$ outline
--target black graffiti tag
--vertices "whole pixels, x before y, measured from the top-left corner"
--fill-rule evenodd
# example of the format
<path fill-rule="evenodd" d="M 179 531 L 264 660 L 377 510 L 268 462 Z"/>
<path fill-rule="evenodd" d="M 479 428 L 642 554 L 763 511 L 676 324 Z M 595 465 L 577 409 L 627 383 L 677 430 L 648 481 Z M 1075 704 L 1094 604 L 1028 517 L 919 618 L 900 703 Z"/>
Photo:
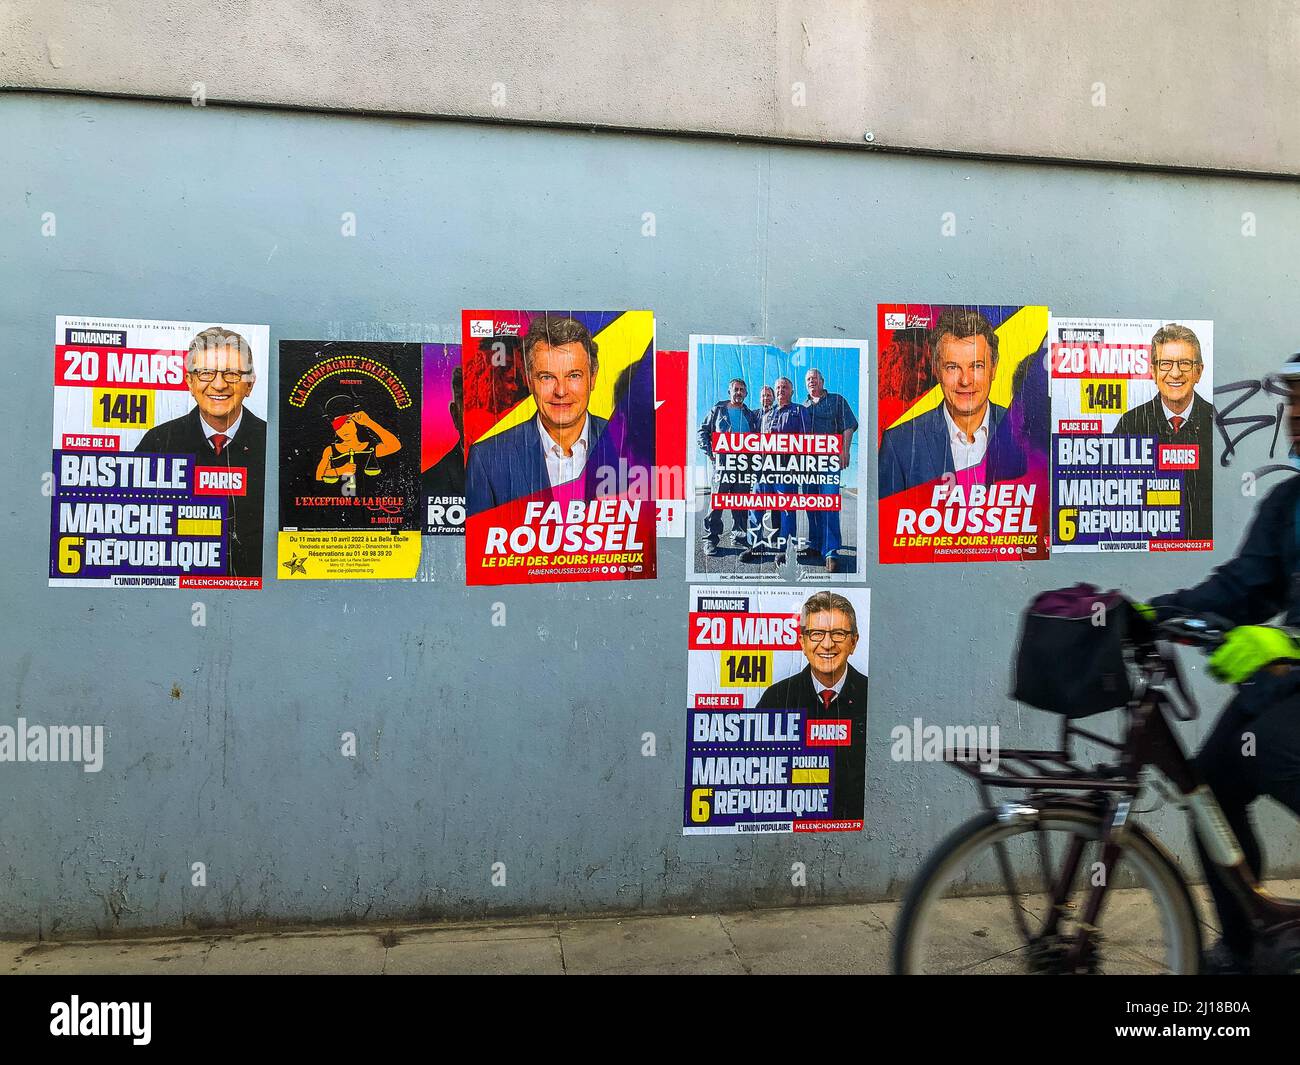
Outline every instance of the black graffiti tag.
<path fill-rule="evenodd" d="M 1289 399 L 1289 390 L 1279 381 L 1271 376 L 1258 380 L 1244 380 L 1216 387 L 1214 393 L 1215 397 L 1237 395 L 1227 406 L 1216 403 L 1215 423 L 1223 438 L 1224 445 L 1220 457 L 1221 466 L 1229 466 L 1237 445 L 1256 432 L 1272 427 L 1273 435 L 1268 455 L 1270 459 L 1275 457 L 1286 402 L 1278 401 L 1272 415 L 1254 414 L 1243 414 L 1233 417 L 1233 413 L 1258 394 L 1279 397 L 1283 400 Z M 1240 431 L 1233 434 L 1230 430 L 1238 427 Z"/>

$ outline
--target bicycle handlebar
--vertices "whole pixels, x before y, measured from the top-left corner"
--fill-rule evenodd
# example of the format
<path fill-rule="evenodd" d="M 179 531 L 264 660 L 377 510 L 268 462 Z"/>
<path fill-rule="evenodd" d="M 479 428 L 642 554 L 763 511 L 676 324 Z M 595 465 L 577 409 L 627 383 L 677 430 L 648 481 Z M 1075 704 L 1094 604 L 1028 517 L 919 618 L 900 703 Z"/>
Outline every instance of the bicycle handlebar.
<path fill-rule="evenodd" d="M 1207 614 L 1190 614 L 1155 623 L 1157 633 L 1176 643 L 1197 647 L 1207 652 L 1215 650 L 1224 642 L 1227 633 L 1233 626 L 1231 622 L 1217 615 Z"/>

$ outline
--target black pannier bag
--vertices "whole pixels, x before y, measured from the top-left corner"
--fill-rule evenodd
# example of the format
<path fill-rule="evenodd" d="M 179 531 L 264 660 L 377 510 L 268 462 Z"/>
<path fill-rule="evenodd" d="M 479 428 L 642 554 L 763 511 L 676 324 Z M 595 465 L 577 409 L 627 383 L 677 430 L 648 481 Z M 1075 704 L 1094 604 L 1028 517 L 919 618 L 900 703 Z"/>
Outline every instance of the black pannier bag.
<path fill-rule="evenodd" d="M 1029 705 L 1072 718 L 1086 717 L 1125 705 L 1133 694 L 1123 656 L 1123 642 L 1131 620 L 1131 608 L 1119 590 L 1103 592 L 1093 585 L 1081 583 L 1069 588 L 1039 593 L 1024 613 L 1014 669 L 1012 697 Z"/>

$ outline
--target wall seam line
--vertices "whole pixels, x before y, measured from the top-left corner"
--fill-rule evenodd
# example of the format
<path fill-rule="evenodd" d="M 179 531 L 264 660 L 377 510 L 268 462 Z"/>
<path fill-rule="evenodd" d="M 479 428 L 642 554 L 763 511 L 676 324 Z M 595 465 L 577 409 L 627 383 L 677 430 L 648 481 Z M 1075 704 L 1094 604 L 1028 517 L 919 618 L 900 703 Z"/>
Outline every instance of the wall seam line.
<path fill-rule="evenodd" d="M 943 159 L 998 163 L 1006 165 L 1046 166 L 1182 176 L 1277 181 L 1300 184 L 1300 171 L 1254 170 L 1244 168 L 1008 153 L 873 142 L 869 144 L 762 134 L 693 129 L 674 130 L 568 120 L 510 118 L 468 114 L 312 106 L 280 102 L 225 100 L 209 97 L 204 107 L 333 116 L 357 119 L 400 120 L 627 135 L 706 141 L 730 141 L 738 144 L 817 149 L 883 155 L 925 156 Z M 0 84 L 0 96 L 24 94 L 102 99 L 193 107 L 189 97 Z"/>

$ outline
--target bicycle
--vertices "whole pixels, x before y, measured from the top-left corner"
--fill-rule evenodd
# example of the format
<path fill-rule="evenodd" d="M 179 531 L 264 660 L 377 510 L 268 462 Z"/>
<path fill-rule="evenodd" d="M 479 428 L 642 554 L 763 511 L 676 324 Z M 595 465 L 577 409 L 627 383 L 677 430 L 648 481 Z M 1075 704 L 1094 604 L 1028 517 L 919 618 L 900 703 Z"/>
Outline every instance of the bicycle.
<path fill-rule="evenodd" d="M 1182 870 L 1158 839 L 1134 819 L 1146 767 L 1154 768 L 1176 789 L 1175 804 L 1188 810 L 1194 827 L 1253 923 L 1257 946 L 1252 968 L 1258 972 L 1300 972 L 1300 901 L 1276 898 L 1257 883 L 1215 798 L 1185 754 L 1173 723 L 1193 720 L 1200 712 L 1185 686 L 1172 643 L 1214 650 L 1231 625 L 1210 615 L 1183 617 L 1155 625 L 1149 639 L 1127 637 L 1123 646 L 1132 686 L 1120 740 L 1110 740 L 1063 718 L 1059 751 L 1006 750 L 993 770 L 965 750 L 948 748 L 944 759 L 977 781 L 985 811 L 951 833 L 931 855 L 907 892 L 895 930 L 893 972 L 1088 974 L 1122 972 L 1198 973 L 1202 938 L 1195 904 Z M 1071 753 L 1073 740 L 1087 740 L 1117 752 L 1119 760 L 1084 768 Z M 993 788 L 1028 789 L 1025 800 L 993 803 Z M 1168 799 L 1168 789 L 1151 782 Z"/>

